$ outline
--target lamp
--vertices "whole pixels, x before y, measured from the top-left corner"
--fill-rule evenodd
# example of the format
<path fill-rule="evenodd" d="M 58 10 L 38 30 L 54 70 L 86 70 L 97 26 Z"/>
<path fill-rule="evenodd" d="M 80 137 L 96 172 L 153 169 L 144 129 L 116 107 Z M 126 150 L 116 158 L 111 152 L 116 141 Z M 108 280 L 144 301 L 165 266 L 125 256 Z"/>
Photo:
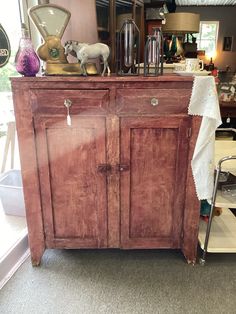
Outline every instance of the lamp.
<path fill-rule="evenodd" d="M 199 32 L 200 19 L 200 15 L 199 14 L 184 12 L 180 12 L 178 13 L 169 13 L 165 15 L 166 21 L 162 28 L 163 33 L 165 33 L 179 35 L 190 33 L 190 34 Z"/>
<path fill-rule="evenodd" d="M 215 69 L 214 62 L 213 62 L 216 57 L 217 53 L 215 50 L 213 51 L 212 51 L 206 54 L 206 57 L 209 61 L 208 67 L 208 71 L 213 71 Z"/>
<path fill-rule="evenodd" d="M 166 21 L 164 25 L 163 23 L 162 29 L 163 33 L 172 35 L 177 36 L 179 35 L 183 37 L 186 34 L 190 34 L 197 33 L 199 32 L 200 20 L 200 16 L 199 14 L 184 12 L 180 12 L 176 13 L 169 13 L 165 15 Z M 181 45 L 180 41 L 179 43 L 178 41 L 180 54 L 185 50 L 181 47 Z"/>

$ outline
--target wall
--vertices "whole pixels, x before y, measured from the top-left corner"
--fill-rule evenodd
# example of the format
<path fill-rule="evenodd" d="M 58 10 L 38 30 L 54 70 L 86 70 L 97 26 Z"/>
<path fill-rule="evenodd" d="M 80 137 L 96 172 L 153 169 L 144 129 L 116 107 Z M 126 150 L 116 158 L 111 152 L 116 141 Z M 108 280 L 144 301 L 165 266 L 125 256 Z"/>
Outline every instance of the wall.
<path fill-rule="evenodd" d="M 50 3 L 56 4 L 61 6 L 65 8 L 71 12 L 71 18 L 62 39 L 62 43 L 69 39 L 77 40 L 81 42 L 94 43 L 98 41 L 97 24 L 96 7 L 95 0 L 51 0 Z"/>
<path fill-rule="evenodd" d="M 222 6 L 196 6 L 194 7 L 184 6 L 182 7 L 177 7 L 176 12 L 185 12 L 200 13 L 200 21 L 219 21 L 219 28 L 217 48 L 217 56 L 214 62 L 218 69 L 223 70 L 229 65 L 232 71 L 236 71 L 236 25 L 235 21 L 236 11 L 236 6 L 230 6 L 226 7 Z M 223 36 L 233 36 L 234 38 L 233 47 L 233 51 L 230 52 L 226 51 L 222 51 L 223 43 Z"/>

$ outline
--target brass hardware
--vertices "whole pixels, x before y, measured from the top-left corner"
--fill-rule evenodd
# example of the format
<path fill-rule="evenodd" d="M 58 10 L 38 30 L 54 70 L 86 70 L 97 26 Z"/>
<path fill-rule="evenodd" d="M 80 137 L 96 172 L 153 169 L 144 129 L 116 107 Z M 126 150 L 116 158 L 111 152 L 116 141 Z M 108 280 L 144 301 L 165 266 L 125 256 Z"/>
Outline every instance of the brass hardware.
<path fill-rule="evenodd" d="M 60 63 L 62 64 L 54 63 L 49 63 L 47 62 L 45 66 L 45 74 L 48 75 L 68 75 L 66 76 L 75 75 L 82 75 L 81 66 L 80 68 L 80 63 Z M 96 65 L 97 64 L 88 62 L 85 66 L 86 67 L 86 71 L 88 75 L 94 75 L 98 74 L 97 67 L 96 69 Z"/>
<path fill-rule="evenodd" d="M 69 111 L 72 104 L 72 101 L 69 99 L 65 99 L 64 104 L 64 105 L 67 109 L 67 125 L 70 126 L 71 126 L 71 120 L 70 113 Z"/>
<path fill-rule="evenodd" d="M 110 172 L 112 168 L 110 164 L 99 164 L 97 168 L 98 172 L 105 173 Z"/>
<path fill-rule="evenodd" d="M 69 109 L 69 108 L 72 104 L 72 101 L 69 99 L 65 99 L 64 103 L 65 107 Z"/>
<path fill-rule="evenodd" d="M 118 164 L 117 166 L 117 170 L 121 172 L 128 171 L 130 168 L 130 166 L 126 164 Z"/>
<path fill-rule="evenodd" d="M 188 138 L 190 138 L 192 133 L 192 129 L 190 128 L 188 128 L 187 135 Z"/>
<path fill-rule="evenodd" d="M 159 103 L 158 99 L 154 97 L 154 98 L 151 99 L 151 105 L 153 106 L 157 106 Z"/>

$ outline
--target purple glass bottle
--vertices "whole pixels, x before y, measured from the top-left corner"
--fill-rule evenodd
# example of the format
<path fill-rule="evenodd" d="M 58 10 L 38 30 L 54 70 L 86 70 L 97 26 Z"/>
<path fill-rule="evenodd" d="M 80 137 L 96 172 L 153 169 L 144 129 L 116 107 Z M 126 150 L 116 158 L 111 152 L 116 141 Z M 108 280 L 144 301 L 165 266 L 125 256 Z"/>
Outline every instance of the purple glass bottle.
<path fill-rule="evenodd" d="M 34 76 L 38 73 L 40 66 L 40 62 L 38 57 L 35 51 L 29 35 L 29 33 L 24 23 L 22 23 L 22 36 L 20 40 L 19 47 L 19 48 L 17 52 L 15 60 L 16 69 L 21 75 L 30 77 Z"/>

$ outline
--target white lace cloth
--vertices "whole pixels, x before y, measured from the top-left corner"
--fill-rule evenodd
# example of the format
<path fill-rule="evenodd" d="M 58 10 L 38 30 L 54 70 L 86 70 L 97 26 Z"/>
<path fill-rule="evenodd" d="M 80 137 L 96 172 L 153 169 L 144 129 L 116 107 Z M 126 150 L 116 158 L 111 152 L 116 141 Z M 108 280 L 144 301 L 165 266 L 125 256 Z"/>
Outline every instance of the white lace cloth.
<path fill-rule="evenodd" d="M 214 151 L 215 131 L 222 122 L 221 119 L 218 96 L 216 89 L 215 80 L 214 76 L 195 76 L 193 86 L 192 93 L 189 105 L 188 112 L 191 115 L 198 115 L 203 117 L 200 128 L 191 164 L 193 176 L 195 184 L 197 196 L 199 200 L 208 199 L 212 198 L 214 183 Z"/>

